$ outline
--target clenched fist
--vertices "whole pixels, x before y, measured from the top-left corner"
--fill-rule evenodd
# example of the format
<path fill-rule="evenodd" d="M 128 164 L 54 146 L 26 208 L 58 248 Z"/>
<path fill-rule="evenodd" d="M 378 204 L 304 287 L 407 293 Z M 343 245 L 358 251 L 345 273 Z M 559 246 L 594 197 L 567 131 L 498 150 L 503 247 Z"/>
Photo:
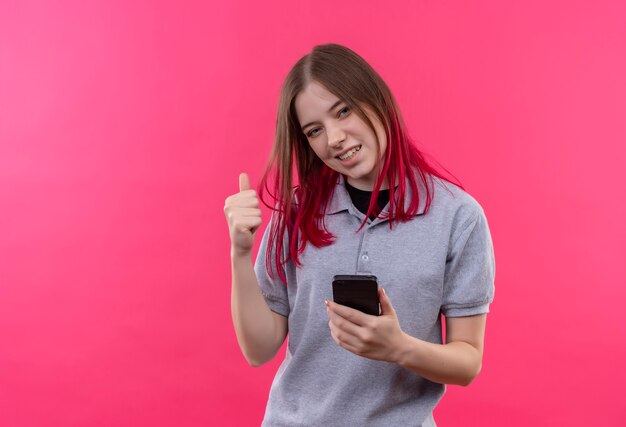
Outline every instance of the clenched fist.
<path fill-rule="evenodd" d="M 251 254 L 253 246 L 255 234 L 262 221 L 258 198 L 255 190 L 250 189 L 250 183 L 247 173 L 242 173 L 239 177 L 239 192 L 226 198 L 224 209 L 225 215 L 228 223 L 231 242 L 231 256 L 245 256 Z"/>

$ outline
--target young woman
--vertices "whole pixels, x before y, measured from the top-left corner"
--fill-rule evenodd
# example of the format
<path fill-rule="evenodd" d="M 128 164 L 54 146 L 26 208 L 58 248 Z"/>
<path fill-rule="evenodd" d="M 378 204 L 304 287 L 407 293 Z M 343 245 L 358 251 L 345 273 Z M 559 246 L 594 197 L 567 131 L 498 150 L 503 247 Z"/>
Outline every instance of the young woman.
<path fill-rule="evenodd" d="M 344 46 L 329 44 L 317 46 L 293 66 L 283 85 L 279 103 L 275 144 L 268 167 L 259 186 L 259 198 L 273 210 L 254 265 L 252 261 L 253 238 L 261 224 L 260 201 L 246 174 L 239 175 L 239 191 L 226 199 L 224 209 L 230 231 L 232 271 L 232 315 L 238 342 L 247 361 L 257 367 L 272 359 L 289 334 L 287 353 L 272 383 L 263 426 L 434 426 L 433 410 L 445 392 L 446 384 L 469 385 L 481 370 L 486 316 L 494 296 L 495 261 L 488 224 L 481 205 L 459 185 L 452 184 L 430 165 L 410 140 L 394 98 L 385 82 L 360 56 Z M 379 285 L 380 317 L 333 302 L 332 280 L 336 274 L 376 275 Z M 442 313 L 445 317 L 446 343 L 442 341 Z M 266 190 L 273 200 L 269 205 L 262 196 Z M 297 174 L 298 186 L 291 180 Z"/>

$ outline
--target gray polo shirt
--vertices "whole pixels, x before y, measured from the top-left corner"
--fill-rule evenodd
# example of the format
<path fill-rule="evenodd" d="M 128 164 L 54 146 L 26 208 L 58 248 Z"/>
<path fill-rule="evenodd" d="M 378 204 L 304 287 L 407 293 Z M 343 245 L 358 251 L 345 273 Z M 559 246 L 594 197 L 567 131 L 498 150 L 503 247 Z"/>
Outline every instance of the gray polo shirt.
<path fill-rule="evenodd" d="M 454 185 L 433 177 L 434 198 L 428 213 L 424 214 L 425 196 L 421 193 L 419 215 L 405 223 L 394 223 L 391 231 L 388 220 L 370 220 L 360 232 L 356 232 L 365 216 L 354 207 L 340 175 L 326 213 L 325 224 L 336 239 L 332 245 L 317 249 L 309 243 L 301 257 L 303 268 L 295 268 L 292 262 L 285 266 L 287 288 L 278 277 L 271 279 L 264 268 L 270 225 L 266 227 L 255 263 L 255 271 L 261 290 L 270 309 L 288 318 L 288 345 L 285 357 L 271 386 L 262 426 L 435 426 L 432 411 L 445 392 L 446 386 L 426 379 L 393 363 L 372 360 L 353 354 L 335 343 L 330 333 L 324 299 L 332 300 L 332 277 L 337 274 L 372 274 L 378 277 L 379 287 L 384 287 L 397 313 L 402 330 L 411 336 L 434 343 L 442 343 L 441 315 L 456 317 L 487 313 L 494 296 L 495 261 L 491 237 L 483 209 L 473 197 Z M 407 180 L 406 206 L 411 195 Z"/>

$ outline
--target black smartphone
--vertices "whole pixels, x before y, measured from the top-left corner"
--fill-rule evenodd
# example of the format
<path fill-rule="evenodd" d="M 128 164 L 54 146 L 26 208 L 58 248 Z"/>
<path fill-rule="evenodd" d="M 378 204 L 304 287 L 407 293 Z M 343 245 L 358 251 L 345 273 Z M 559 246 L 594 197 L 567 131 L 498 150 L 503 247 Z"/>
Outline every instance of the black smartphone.
<path fill-rule="evenodd" d="M 337 303 L 359 310 L 367 314 L 380 316 L 378 292 L 378 284 L 376 276 L 370 275 L 335 275 L 332 282 L 333 294 L 333 300 Z"/>

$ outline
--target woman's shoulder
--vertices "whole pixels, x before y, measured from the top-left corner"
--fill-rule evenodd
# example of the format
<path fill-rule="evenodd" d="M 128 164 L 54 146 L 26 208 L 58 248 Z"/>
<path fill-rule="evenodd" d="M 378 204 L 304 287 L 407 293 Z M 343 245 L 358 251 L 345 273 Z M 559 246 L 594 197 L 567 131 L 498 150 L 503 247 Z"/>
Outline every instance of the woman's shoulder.
<path fill-rule="evenodd" d="M 432 200 L 433 208 L 441 213 L 452 214 L 460 220 L 475 218 L 479 215 L 484 215 L 484 211 L 477 199 L 465 190 L 457 185 L 451 182 L 436 176 L 431 176 L 432 180 L 433 198 Z"/>

